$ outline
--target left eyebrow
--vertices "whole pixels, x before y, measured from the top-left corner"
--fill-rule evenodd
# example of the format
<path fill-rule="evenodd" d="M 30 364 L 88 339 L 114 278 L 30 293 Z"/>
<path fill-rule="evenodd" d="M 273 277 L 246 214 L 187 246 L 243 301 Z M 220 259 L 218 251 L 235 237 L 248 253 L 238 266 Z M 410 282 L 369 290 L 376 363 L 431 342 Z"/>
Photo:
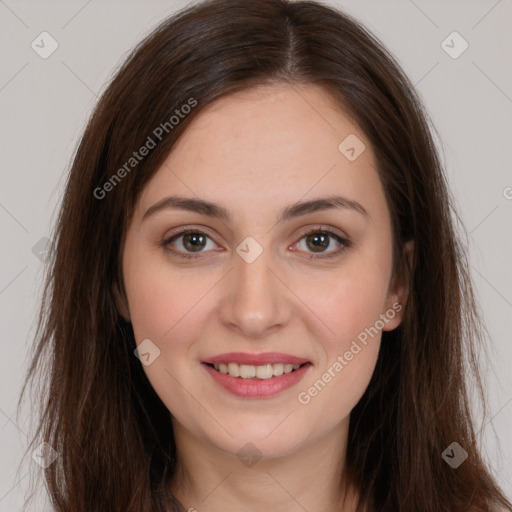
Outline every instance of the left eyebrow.
<path fill-rule="evenodd" d="M 339 196 L 333 196 L 321 197 L 309 201 L 293 203 L 282 210 L 278 218 L 278 224 L 301 216 L 322 211 L 338 208 L 346 209 L 354 211 L 369 219 L 369 214 L 361 204 L 356 201 Z M 170 196 L 162 199 L 147 209 L 143 216 L 143 220 L 165 209 L 180 209 L 197 213 L 220 219 L 228 222 L 233 219 L 233 215 L 221 205 L 205 200 L 195 198 L 179 196 Z"/>

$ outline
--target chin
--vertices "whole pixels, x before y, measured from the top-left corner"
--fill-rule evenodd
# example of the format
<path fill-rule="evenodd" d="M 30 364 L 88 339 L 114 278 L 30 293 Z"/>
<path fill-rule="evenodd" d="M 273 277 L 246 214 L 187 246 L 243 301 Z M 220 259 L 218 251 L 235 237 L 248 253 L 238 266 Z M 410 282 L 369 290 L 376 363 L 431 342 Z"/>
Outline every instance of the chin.
<path fill-rule="evenodd" d="M 263 430 L 259 430 L 256 428 L 250 428 L 240 429 L 233 438 L 224 436 L 222 440 L 217 440 L 219 448 L 231 453 L 239 458 L 250 457 L 265 459 L 275 459 L 288 456 L 293 453 L 306 443 L 304 439 L 299 439 L 292 433 L 288 430 L 283 429 L 281 432 L 277 432 L 278 429 L 269 435 L 267 429 Z"/>

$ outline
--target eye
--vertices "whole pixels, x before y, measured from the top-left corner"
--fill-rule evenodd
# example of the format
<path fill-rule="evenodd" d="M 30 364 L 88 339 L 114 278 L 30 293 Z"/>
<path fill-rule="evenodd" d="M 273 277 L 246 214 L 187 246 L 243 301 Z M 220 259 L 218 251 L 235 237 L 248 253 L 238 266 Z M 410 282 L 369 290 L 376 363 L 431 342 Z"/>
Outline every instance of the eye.
<path fill-rule="evenodd" d="M 201 257 L 201 253 L 203 248 L 207 247 L 207 239 L 211 240 L 209 236 L 199 230 L 187 229 L 173 235 L 162 242 L 162 244 L 166 250 L 179 257 L 187 258 L 191 259 Z M 180 241 L 178 245 L 182 247 L 177 249 L 172 244 L 176 241 Z M 215 245 L 212 240 L 213 247 L 215 249 Z"/>
<path fill-rule="evenodd" d="M 333 231 L 329 229 L 322 229 L 320 226 L 305 232 L 297 245 L 298 247 L 303 238 L 306 249 L 311 249 L 312 253 L 309 257 L 309 259 L 322 258 L 329 258 L 337 256 L 347 248 L 350 247 L 350 242 Z M 334 243 L 330 242 L 334 239 L 338 247 L 326 253 L 326 249 L 331 248 Z"/>
<path fill-rule="evenodd" d="M 348 247 L 350 247 L 350 242 L 333 231 L 329 229 L 324 229 L 318 227 L 305 232 L 295 246 L 298 246 L 303 239 L 306 247 L 299 250 L 307 253 L 311 250 L 308 257 L 309 259 L 324 258 L 330 258 L 338 255 Z M 169 252 L 178 257 L 188 259 L 193 259 L 201 257 L 201 254 L 208 251 L 208 241 L 211 242 L 210 250 L 217 247 L 211 238 L 202 231 L 194 229 L 186 229 L 174 234 L 162 241 L 161 245 Z M 338 245 L 334 250 L 326 251 L 333 245 L 332 240 Z"/>

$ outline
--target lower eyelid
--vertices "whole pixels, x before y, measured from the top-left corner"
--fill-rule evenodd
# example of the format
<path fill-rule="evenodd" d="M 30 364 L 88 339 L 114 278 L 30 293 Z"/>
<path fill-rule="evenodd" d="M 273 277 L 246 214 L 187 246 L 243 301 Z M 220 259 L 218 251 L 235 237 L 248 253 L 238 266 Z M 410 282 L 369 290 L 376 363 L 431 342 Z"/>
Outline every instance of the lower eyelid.
<path fill-rule="evenodd" d="M 337 248 L 324 253 L 318 253 L 302 251 L 313 259 L 316 258 L 327 258 L 338 255 L 351 245 L 349 241 L 336 233 L 328 230 L 317 229 L 303 234 L 291 247 L 297 246 L 303 239 L 312 234 L 325 234 L 330 238 L 335 240 L 341 245 Z M 187 230 L 185 231 L 174 234 L 162 241 L 162 246 L 168 251 L 180 257 L 191 259 L 201 257 L 202 253 L 207 253 L 215 249 L 203 250 L 194 253 L 180 250 L 171 245 L 172 243 L 188 234 L 199 234 L 203 235 L 212 242 L 217 245 L 209 235 L 199 230 Z"/>

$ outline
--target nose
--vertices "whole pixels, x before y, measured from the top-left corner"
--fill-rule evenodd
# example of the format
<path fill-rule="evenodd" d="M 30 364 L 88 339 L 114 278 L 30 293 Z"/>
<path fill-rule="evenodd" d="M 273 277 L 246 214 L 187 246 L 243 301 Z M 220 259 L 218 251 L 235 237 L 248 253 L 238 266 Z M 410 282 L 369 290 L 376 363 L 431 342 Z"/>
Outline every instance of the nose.
<path fill-rule="evenodd" d="M 221 300 L 220 311 L 220 319 L 229 329 L 238 331 L 238 334 L 248 339 L 260 339 L 271 333 L 282 328 L 289 322 L 293 308 L 290 299 L 292 294 L 280 272 L 271 268 L 269 259 L 265 256 L 270 251 L 265 251 L 254 261 L 249 263 L 240 257 L 235 258 L 234 267 L 228 275 Z"/>

